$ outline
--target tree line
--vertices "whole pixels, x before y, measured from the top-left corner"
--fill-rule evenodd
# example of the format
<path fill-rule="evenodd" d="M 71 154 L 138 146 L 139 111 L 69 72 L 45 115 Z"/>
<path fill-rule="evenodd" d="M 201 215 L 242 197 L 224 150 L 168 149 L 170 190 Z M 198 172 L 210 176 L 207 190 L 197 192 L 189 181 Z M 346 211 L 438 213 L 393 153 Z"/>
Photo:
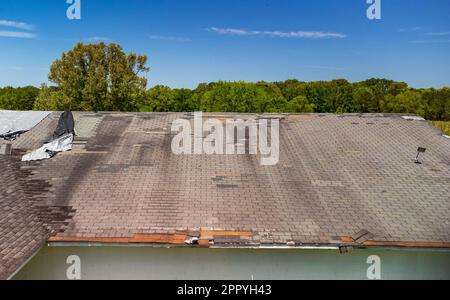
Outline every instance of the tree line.
<path fill-rule="evenodd" d="M 419 115 L 431 120 L 450 121 L 450 88 L 434 89 L 412 89 L 406 83 L 393 81 L 385 79 L 371 79 L 361 82 L 351 83 L 346 80 L 340 79 L 331 81 L 306 82 L 295 80 L 289 80 L 281 82 L 262 82 L 252 83 L 240 81 L 236 82 L 226 82 L 202 83 L 195 90 L 185 89 L 174 89 L 164 86 L 157 86 L 148 90 L 145 102 L 140 108 L 141 111 L 168 112 L 182 112 L 187 111 L 252 113 L 271 112 L 304 113 L 410 113 Z"/>
<path fill-rule="evenodd" d="M 450 88 L 434 89 L 416 89 L 409 87 L 406 83 L 383 79 L 371 79 L 361 82 L 351 83 L 344 79 L 308 82 L 293 80 L 278 82 L 227 82 L 223 81 L 199 84 L 196 89 L 175 89 L 160 85 L 147 89 L 147 79 L 142 74 L 148 72 L 147 57 L 133 53 L 125 53 L 120 45 L 99 43 L 99 44 L 78 44 L 53 63 L 50 69 L 49 80 L 53 86 L 43 85 L 39 88 L 32 87 L 16 88 L 7 87 L 0 89 L 0 109 L 21 110 L 124 111 L 159 112 L 191 112 L 196 111 L 213 112 L 260 113 L 264 112 L 289 113 L 410 113 L 422 116 L 430 120 L 443 121 L 450 121 Z"/>
<path fill-rule="evenodd" d="M 203 83 L 194 89 L 175 89 L 165 86 L 156 86 L 146 90 L 142 90 L 139 95 L 127 95 L 109 96 L 102 94 L 78 95 L 79 98 L 67 96 L 60 88 L 43 85 L 40 89 L 35 87 L 26 87 L 16 88 L 8 87 L 0 89 L 0 109 L 15 110 L 68 110 L 91 111 L 130 111 L 153 112 L 191 112 L 195 111 L 212 112 L 260 113 L 265 112 L 312 113 L 410 113 L 422 116 L 430 120 L 443 121 L 450 121 L 450 88 L 434 89 L 415 89 L 408 87 L 405 83 L 382 79 L 370 79 L 362 82 L 352 83 L 341 79 L 332 81 L 310 82 L 304 82 L 296 80 L 289 80 L 281 82 L 261 82 L 253 83 L 241 81 L 237 82 L 223 82 Z"/>

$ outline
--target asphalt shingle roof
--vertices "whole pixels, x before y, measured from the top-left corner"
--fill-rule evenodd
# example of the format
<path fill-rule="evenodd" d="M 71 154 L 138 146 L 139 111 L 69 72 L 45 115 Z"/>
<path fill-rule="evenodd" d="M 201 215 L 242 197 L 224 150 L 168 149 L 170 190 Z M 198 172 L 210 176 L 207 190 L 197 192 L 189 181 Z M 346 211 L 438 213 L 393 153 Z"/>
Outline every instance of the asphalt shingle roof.
<path fill-rule="evenodd" d="M 71 242 L 153 243 L 182 244 L 188 237 L 201 237 L 203 244 L 254 246 L 265 245 L 323 245 L 365 242 L 356 235 L 361 229 L 370 232 L 366 244 L 450 247 L 450 140 L 443 137 L 439 131 L 424 121 L 408 121 L 393 115 L 282 115 L 280 131 L 280 162 L 274 166 L 261 166 L 258 156 L 244 155 L 174 155 L 171 150 L 171 123 L 178 118 L 191 119 L 191 115 L 180 113 L 157 114 L 119 113 L 77 114 L 75 116 L 78 135 L 73 151 L 60 154 L 48 161 L 37 163 L 19 163 L 15 157 L 0 157 L 0 164 L 8 166 L 0 175 L 2 195 L 11 188 L 13 196 L 2 196 L 0 204 L 0 232 L 8 232 L 10 224 L 25 224 L 21 232 L 39 231 L 39 223 L 27 220 L 26 197 L 22 196 L 23 185 L 35 181 L 43 181 L 49 188 L 39 192 L 40 201 L 47 207 L 58 208 L 39 222 L 44 223 L 56 219 L 51 229 L 42 234 L 32 234 L 33 240 L 22 236 L 0 235 L 0 258 L 3 262 L 20 252 L 23 259 L 50 235 L 50 241 Z M 24 152 L 33 149 L 51 135 L 59 115 L 54 113 L 36 127 L 13 143 L 13 149 Z M 414 163 L 418 146 L 427 148 L 422 166 Z M 29 167 L 30 172 L 25 179 L 18 180 L 15 170 Z M 233 118 L 232 114 L 211 114 L 204 117 Z M 30 246 L 27 252 L 15 247 L 16 243 Z M 8 213 L 5 207 L 13 207 L 17 215 Z"/>

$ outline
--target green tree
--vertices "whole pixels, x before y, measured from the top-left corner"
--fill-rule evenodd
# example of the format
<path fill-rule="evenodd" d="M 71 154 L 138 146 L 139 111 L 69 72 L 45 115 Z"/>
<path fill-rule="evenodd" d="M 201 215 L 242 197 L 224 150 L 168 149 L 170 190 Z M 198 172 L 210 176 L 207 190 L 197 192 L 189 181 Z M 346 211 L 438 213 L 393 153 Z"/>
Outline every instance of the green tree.
<path fill-rule="evenodd" d="M 270 112 L 274 113 L 277 112 L 281 112 L 286 108 L 287 102 L 280 89 L 277 85 L 273 83 L 263 82 L 259 82 L 254 86 L 249 86 L 249 88 L 255 88 L 256 86 L 257 93 L 255 97 L 255 102 L 253 105 L 253 111 L 259 113 Z"/>
<path fill-rule="evenodd" d="M 356 87 L 353 91 L 353 101 L 355 108 L 355 112 L 368 113 L 376 113 L 378 109 L 378 103 L 377 103 L 374 91 L 370 88 L 366 87 Z"/>
<path fill-rule="evenodd" d="M 313 113 L 315 108 L 314 104 L 309 103 L 307 98 L 304 96 L 297 96 L 297 97 L 288 102 L 283 112 L 294 113 Z"/>
<path fill-rule="evenodd" d="M 29 109 L 33 104 L 35 109 L 48 110 L 134 110 L 162 112 L 181 112 L 187 111 L 260 113 L 267 112 L 292 112 L 345 113 L 349 112 L 372 113 L 384 112 L 391 113 L 412 113 L 421 115 L 430 120 L 443 121 L 450 120 L 450 88 L 414 90 L 405 83 L 382 79 L 371 79 L 361 82 L 351 83 L 343 79 L 328 81 L 302 82 L 297 80 L 271 83 L 262 81 L 255 83 L 242 81 L 236 82 L 224 82 L 200 83 L 196 89 L 174 89 L 164 86 L 157 86 L 147 91 L 143 100 L 140 99 L 144 89 L 143 85 L 127 84 L 131 81 L 112 80 L 113 76 L 107 75 L 108 80 L 96 80 L 109 72 L 102 72 L 103 65 L 91 61 L 102 61 L 100 53 L 95 52 L 96 58 L 87 60 L 92 65 L 84 68 L 86 72 L 80 72 L 81 67 L 67 68 L 69 76 L 57 86 L 51 87 L 43 85 L 37 98 L 38 89 L 30 87 L 22 88 L 0 88 L 0 109 Z M 119 85 L 122 89 L 107 86 L 105 91 L 104 84 L 110 82 L 123 82 Z M 135 59 L 131 59 L 132 69 L 138 69 Z M 89 74 L 85 81 L 80 80 L 86 76 L 72 76 L 73 74 Z M 117 63 L 107 65 L 118 69 Z M 81 79 L 74 83 L 69 78 Z M 98 71 L 92 64 L 100 66 Z M 137 74 L 133 78 L 140 82 Z M 122 72 L 114 71 L 115 76 Z M 63 54 L 65 60 L 69 54 Z M 82 87 L 76 89 L 77 84 Z"/>
<path fill-rule="evenodd" d="M 353 101 L 353 88 L 351 84 L 347 80 L 343 79 L 337 79 L 339 80 L 334 80 L 327 84 L 328 96 L 325 102 L 327 105 L 327 112 L 347 113 L 354 112 L 357 110 Z"/>
<path fill-rule="evenodd" d="M 372 79 L 367 80 L 360 83 L 361 86 L 367 87 L 371 88 L 374 93 L 374 102 L 372 106 L 374 112 L 382 112 L 382 108 L 381 106 L 385 99 L 388 95 L 394 96 L 394 97 L 403 92 L 408 90 L 408 85 L 403 82 L 396 82 L 391 80 L 383 79 L 372 78 Z"/>
<path fill-rule="evenodd" d="M 329 108 L 328 108 L 326 103 L 327 93 L 327 89 L 322 82 L 311 82 L 306 85 L 305 92 L 305 94 L 308 100 L 308 102 L 314 104 L 315 110 L 315 112 L 321 113 L 330 112 Z"/>
<path fill-rule="evenodd" d="M 0 89 L 0 109 L 13 110 L 29 110 L 33 109 L 34 103 L 39 93 L 39 89 L 31 86 L 20 88 L 6 87 Z"/>
<path fill-rule="evenodd" d="M 265 82 L 249 83 L 243 81 L 235 82 L 220 82 L 213 84 L 199 86 L 193 97 L 195 102 L 198 96 L 200 100 L 200 110 L 207 112 L 233 112 L 248 113 L 253 112 L 257 113 L 264 112 L 279 112 L 285 107 L 286 101 L 277 85 Z"/>
<path fill-rule="evenodd" d="M 256 88 L 251 88 L 250 84 L 242 81 L 238 82 L 225 82 L 221 81 L 213 86 L 211 90 L 205 92 L 201 98 L 200 110 L 207 112 L 241 112 L 241 113 L 253 111 L 253 107 L 257 94 Z"/>
<path fill-rule="evenodd" d="M 277 82 L 275 83 L 279 88 L 287 101 L 290 101 L 300 95 L 306 96 L 306 89 L 307 83 L 296 80 L 287 80 L 283 82 Z"/>
<path fill-rule="evenodd" d="M 79 43 L 75 47 L 53 63 L 50 70 L 49 80 L 57 85 L 58 91 L 43 90 L 39 98 L 39 107 L 44 109 L 57 106 L 62 108 L 86 111 L 136 111 L 144 100 L 147 82 L 146 78 L 138 76 L 150 69 L 146 67 L 147 57 L 133 53 L 126 54 L 118 44 L 83 44 Z M 59 97 L 63 98 L 62 104 L 56 104 L 52 102 Z"/>
<path fill-rule="evenodd" d="M 176 92 L 171 89 L 170 87 L 158 85 L 150 89 L 147 93 L 147 98 L 145 104 L 146 111 L 155 112 L 171 112 L 176 111 Z"/>
<path fill-rule="evenodd" d="M 193 96 L 193 91 L 189 89 L 178 89 L 174 90 L 175 94 L 176 94 L 175 99 L 176 104 L 175 105 L 175 110 L 178 112 L 191 112 L 198 111 L 199 107 L 197 101 L 194 101 L 195 98 Z"/>
<path fill-rule="evenodd" d="M 426 116 L 428 108 L 427 105 L 423 99 L 421 93 L 419 92 L 409 90 L 394 96 L 391 94 L 387 95 L 382 103 L 383 112 L 398 113 L 410 113 L 417 114 L 421 116 Z"/>
<path fill-rule="evenodd" d="M 427 119 L 432 120 L 450 121 L 450 88 L 443 88 L 441 89 L 430 89 L 422 90 L 422 95 L 424 100 L 427 104 L 429 108 L 428 112 L 426 116 Z"/>
<path fill-rule="evenodd" d="M 57 88 L 53 87 L 48 87 L 46 84 L 42 84 L 40 92 L 34 104 L 34 110 L 62 111 L 67 110 L 75 111 L 80 109 L 73 100 L 63 93 Z"/>

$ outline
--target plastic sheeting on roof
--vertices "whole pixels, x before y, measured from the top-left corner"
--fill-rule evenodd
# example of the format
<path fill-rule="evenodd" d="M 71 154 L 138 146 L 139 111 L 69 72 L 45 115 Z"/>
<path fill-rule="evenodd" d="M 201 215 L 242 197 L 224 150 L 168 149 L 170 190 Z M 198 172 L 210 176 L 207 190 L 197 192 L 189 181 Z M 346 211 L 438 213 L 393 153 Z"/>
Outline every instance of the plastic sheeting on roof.
<path fill-rule="evenodd" d="M 67 111 L 63 113 L 62 113 L 59 120 L 58 125 L 53 135 L 53 139 L 56 139 L 64 135 L 69 134 L 75 134 L 74 130 L 75 126 L 75 123 L 74 118 L 72 112 Z"/>
<path fill-rule="evenodd" d="M 35 161 L 49 159 L 56 155 L 57 153 L 71 150 L 74 138 L 73 134 L 69 134 L 59 137 L 61 138 L 56 139 L 49 143 L 45 144 L 40 148 L 30 153 L 23 156 L 21 161 Z"/>
<path fill-rule="evenodd" d="M 26 132 L 32 129 L 37 125 L 45 118 L 50 114 L 50 112 L 36 111 L 12 111 L 0 110 L 0 138 L 10 138 L 14 139 L 18 135 L 22 133 Z"/>
<path fill-rule="evenodd" d="M 40 148 L 30 153 L 23 156 L 21 161 L 33 161 L 49 159 L 56 155 L 58 153 L 72 150 L 72 146 L 75 134 L 74 129 L 74 121 L 73 114 L 67 111 L 62 113 L 59 120 L 58 125 L 53 135 L 53 140 L 50 142 L 45 144 Z"/>

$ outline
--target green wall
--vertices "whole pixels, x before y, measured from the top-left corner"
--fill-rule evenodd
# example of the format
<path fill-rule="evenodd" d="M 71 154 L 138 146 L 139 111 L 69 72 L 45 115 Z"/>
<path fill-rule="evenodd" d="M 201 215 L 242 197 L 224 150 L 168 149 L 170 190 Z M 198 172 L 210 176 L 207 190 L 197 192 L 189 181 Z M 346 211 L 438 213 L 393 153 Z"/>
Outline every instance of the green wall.
<path fill-rule="evenodd" d="M 225 279 L 247 280 L 252 278 L 256 280 L 265 279 L 367 279 L 367 271 L 370 266 L 367 262 L 368 256 L 377 255 L 381 261 L 381 279 L 450 279 L 450 251 L 356 250 L 346 254 L 340 254 L 338 250 L 293 250 L 233 249 L 165 248 L 135 247 L 46 247 L 38 254 L 16 275 L 14 279 L 67 279 L 66 272 L 70 265 L 66 263 L 67 257 L 75 255 L 81 259 L 81 279 Z"/>

